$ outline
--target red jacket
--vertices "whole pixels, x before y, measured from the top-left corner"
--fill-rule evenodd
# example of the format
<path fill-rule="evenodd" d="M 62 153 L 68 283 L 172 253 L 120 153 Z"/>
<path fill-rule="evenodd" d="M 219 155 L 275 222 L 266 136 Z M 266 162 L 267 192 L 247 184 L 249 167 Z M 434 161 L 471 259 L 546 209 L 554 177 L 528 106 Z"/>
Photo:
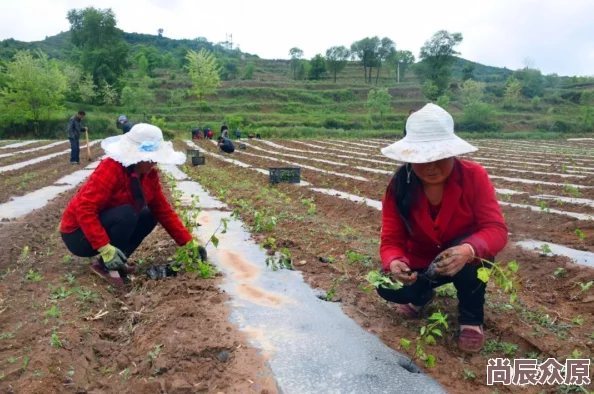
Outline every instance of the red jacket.
<path fill-rule="evenodd" d="M 384 269 L 389 270 L 390 263 L 396 259 L 406 263 L 413 269 L 426 268 L 443 249 L 443 245 L 457 238 L 468 235 L 461 243 L 467 243 L 472 246 L 477 257 L 485 259 L 493 257 L 505 247 L 507 240 L 507 228 L 496 198 L 495 190 L 488 177 L 486 170 L 478 164 L 468 161 L 456 160 L 453 170 L 446 182 L 436 227 L 429 213 L 429 203 L 422 189 L 418 190 L 411 211 L 410 223 L 412 234 L 408 233 L 404 224 L 398 213 L 394 197 L 389 189 L 383 198 L 382 223 L 380 254 Z"/>
<path fill-rule="evenodd" d="M 111 242 L 99 219 L 99 214 L 115 207 L 128 204 L 134 206 L 134 200 L 131 189 L 130 176 L 125 168 L 113 159 L 107 158 L 100 163 L 87 181 L 69 203 L 63 215 L 60 230 L 64 233 L 71 233 L 80 228 L 95 250 Z M 146 201 L 148 207 L 157 220 L 177 243 L 181 246 L 191 241 L 192 237 L 172 208 L 162 191 L 158 173 L 156 169 L 152 169 L 149 173 L 140 178 Z"/>

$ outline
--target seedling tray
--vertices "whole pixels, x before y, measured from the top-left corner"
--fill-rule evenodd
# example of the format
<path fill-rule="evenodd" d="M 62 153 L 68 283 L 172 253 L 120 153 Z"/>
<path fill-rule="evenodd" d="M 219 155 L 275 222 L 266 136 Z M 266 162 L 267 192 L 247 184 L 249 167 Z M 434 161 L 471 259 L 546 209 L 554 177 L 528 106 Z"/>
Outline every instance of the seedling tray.
<path fill-rule="evenodd" d="M 301 168 L 269 168 L 269 180 L 270 184 L 287 183 L 297 184 L 300 183 L 300 174 Z"/>
<path fill-rule="evenodd" d="M 192 162 L 192 165 L 195 166 L 200 165 L 204 165 L 205 163 L 205 157 L 192 156 L 191 158 Z"/>

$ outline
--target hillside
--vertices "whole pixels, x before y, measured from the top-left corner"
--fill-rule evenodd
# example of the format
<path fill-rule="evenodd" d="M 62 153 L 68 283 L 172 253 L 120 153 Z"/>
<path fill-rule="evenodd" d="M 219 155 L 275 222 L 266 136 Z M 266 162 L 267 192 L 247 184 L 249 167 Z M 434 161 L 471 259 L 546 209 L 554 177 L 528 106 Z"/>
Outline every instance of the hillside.
<path fill-rule="evenodd" d="M 147 119 L 142 118 L 140 109 L 132 107 L 107 107 L 75 102 L 67 103 L 67 110 L 54 116 L 44 130 L 59 136 L 65 120 L 75 110 L 83 106 L 89 114 L 87 122 L 96 130 L 115 134 L 115 118 L 123 112 L 135 122 L 149 121 L 151 116 L 164 119 L 169 130 L 187 132 L 198 124 L 217 129 L 222 121 L 228 121 L 232 129 L 239 126 L 244 130 L 272 136 L 304 136 L 371 133 L 377 135 L 392 135 L 401 133 L 408 111 L 422 107 L 428 101 L 422 93 L 419 81 L 411 70 L 397 83 L 395 71 L 384 67 L 370 86 L 363 81 L 363 67 L 357 62 L 350 62 L 334 83 L 329 75 L 321 81 L 293 81 L 289 60 L 267 60 L 200 39 L 176 40 L 152 35 L 121 32 L 122 36 L 131 47 L 132 54 L 141 48 L 154 47 L 165 57 L 182 59 L 187 50 L 204 48 L 215 51 L 224 69 L 229 65 L 233 72 L 224 75 L 222 85 L 215 94 L 206 99 L 206 106 L 200 106 L 195 97 L 189 93 L 191 82 L 180 65 L 170 60 L 168 66 L 155 69 L 149 87 L 156 99 L 148 104 Z M 542 96 L 536 104 L 525 98 L 513 108 L 503 108 L 504 82 L 514 73 L 507 69 L 479 64 L 458 58 L 453 68 L 453 77 L 448 110 L 454 115 L 460 131 L 547 132 L 584 132 L 579 123 L 584 111 L 580 104 L 581 90 L 592 89 L 592 83 L 568 78 L 558 78 L 545 89 Z M 460 94 L 462 69 L 468 62 L 474 65 L 474 80 L 488 82 L 484 100 L 494 107 L 493 119 L 487 128 L 476 125 L 463 116 L 464 101 Z M 7 59 L 18 49 L 40 49 L 57 59 L 67 60 L 73 52 L 68 33 L 61 33 L 42 41 L 27 43 L 11 40 L 0 41 L 0 57 Z M 391 95 L 392 112 L 381 117 L 377 114 L 370 115 L 366 103 L 370 89 L 386 87 Z M 136 87 L 140 81 L 133 64 L 122 81 L 125 86 Z M 252 76 L 246 77 L 247 68 L 253 68 Z M 173 100 L 172 95 L 182 99 Z"/>

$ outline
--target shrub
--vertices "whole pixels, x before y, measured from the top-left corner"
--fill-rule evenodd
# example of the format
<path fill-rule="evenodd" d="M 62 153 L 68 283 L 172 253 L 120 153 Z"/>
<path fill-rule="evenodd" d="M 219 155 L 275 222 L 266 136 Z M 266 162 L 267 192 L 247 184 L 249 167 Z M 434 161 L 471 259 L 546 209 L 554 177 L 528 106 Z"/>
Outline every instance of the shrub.
<path fill-rule="evenodd" d="M 534 110 L 538 110 L 540 107 L 541 100 L 540 97 L 536 96 L 531 100 L 532 109 L 533 108 Z"/>
<path fill-rule="evenodd" d="M 445 110 L 447 110 L 450 102 L 450 99 L 448 95 L 441 95 L 437 100 L 436 104 L 441 107 Z"/>
<path fill-rule="evenodd" d="M 494 131 L 498 129 L 496 123 L 492 120 L 494 113 L 492 106 L 486 103 L 480 102 L 476 102 L 466 105 L 464 108 L 462 116 L 457 125 L 458 130 L 478 132 L 483 131 Z"/>

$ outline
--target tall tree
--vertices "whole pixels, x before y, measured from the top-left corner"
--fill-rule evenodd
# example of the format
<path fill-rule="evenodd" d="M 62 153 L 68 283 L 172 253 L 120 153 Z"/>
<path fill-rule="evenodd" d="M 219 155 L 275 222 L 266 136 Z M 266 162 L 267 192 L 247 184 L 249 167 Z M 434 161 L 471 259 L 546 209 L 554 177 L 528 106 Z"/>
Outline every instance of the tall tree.
<path fill-rule="evenodd" d="M 158 31 L 158 36 L 161 37 L 163 36 L 164 30 L 163 28 L 159 28 Z"/>
<path fill-rule="evenodd" d="M 3 109 L 3 119 L 18 124 L 22 124 L 33 120 L 36 134 L 39 135 L 39 120 L 48 119 L 53 112 L 63 109 L 64 94 L 67 88 L 67 79 L 55 61 L 50 61 L 45 53 L 38 51 L 34 54 L 28 51 L 18 51 L 11 62 L 7 64 L 5 85 L 0 94 L 0 103 Z"/>
<path fill-rule="evenodd" d="M 520 99 L 522 87 L 522 83 L 512 76 L 508 79 L 503 103 L 505 108 L 511 108 L 517 105 Z"/>
<path fill-rule="evenodd" d="M 381 118 L 383 119 L 384 114 L 391 112 L 392 108 L 391 103 L 392 97 L 386 88 L 377 90 L 371 89 L 368 94 L 368 98 L 366 106 L 368 107 L 370 116 L 373 110 L 379 112 Z"/>
<path fill-rule="evenodd" d="M 377 36 L 365 38 L 359 41 L 354 42 L 351 46 L 351 51 L 361 62 L 364 68 L 364 78 L 367 83 L 371 83 L 372 70 L 377 61 L 377 54 L 381 44 L 381 40 Z"/>
<path fill-rule="evenodd" d="M 397 52 L 395 43 L 389 38 L 386 37 L 382 38 L 379 46 L 377 52 L 375 59 L 375 64 L 377 69 L 376 76 L 376 86 L 378 83 L 380 70 L 384 62 L 389 58 L 395 56 Z"/>
<path fill-rule="evenodd" d="M 95 84 L 105 81 L 111 85 L 116 84 L 128 67 L 127 59 L 129 51 L 128 44 L 121 38 L 121 34 L 116 25 L 115 13 L 110 9 L 97 9 L 93 7 L 82 9 L 71 9 L 66 16 L 70 24 L 71 39 L 73 44 L 81 50 L 81 61 L 84 71 L 92 74 Z"/>
<path fill-rule="evenodd" d="M 220 76 L 220 70 L 215 56 L 210 52 L 205 49 L 201 49 L 199 52 L 189 51 L 186 56 L 187 62 L 186 68 L 192 81 L 193 89 L 193 93 L 198 97 L 201 110 L 200 113 L 200 120 L 201 120 L 203 101 L 203 97 L 215 93 L 217 88 L 221 85 Z"/>
<path fill-rule="evenodd" d="M 531 98 L 537 96 L 543 97 L 544 93 L 545 85 L 545 80 L 540 70 L 526 67 L 526 68 L 519 70 L 514 73 L 515 78 L 519 80 L 522 85 L 522 93 L 527 97 Z"/>
<path fill-rule="evenodd" d="M 462 68 L 462 77 L 463 81 L 466 81 L 474 78 L 475 65 L 474 64 L 469 62 L 465 64 Z"/>
<path fill-rule="evenodd" d="M 137 87 L 126 86 L 122 91 L 121 100 L 122 104 L 129 110 L 143 115 L 143 121 L 147 121 L 147 116 L 154 103 L 155 97 L 154 93 L 149 89 L 150 78 L 145 75 L 139 82 Z"/>
<path fill-rule="evenodd" d="M 400 74 L 400 80 L 403 80 L 409 67 L 415 62 L 415 58 L 411 51 L 405 50 L 392 52 L 387 59 L 388 63 L 395 73 L 396 75 Z"/>
<path fill-rule="evenodd" d="M 346 47 L 342 46 L 335 46 L 330 48 L 326 52 L 326 61 L 328 69 L 334 76 L 334 81 L 336 84 L 337 74 L 340 73 L 347 66 L 348 60 L 351 55 L 350 51 Z"/>
<path fill-rule="evenodd" d="M 462 33 L 452 33 L 442 30 L 434 34 L 432 38 L 425 42 L 421 49 L 420 56 L 421 61 L 415 69 L 422 81 L 431 80 L 438 88 L 441 95 L 448 89 L 452 71 L 452 66 L 455 61 L 455 55 L 460 54 L 455 49 L 463 40 Z"/>
<path fill-rule="evenodd" d="M 295 81 L 297 78 L 297 71 L 301 62 L 301 58 L 303 57 L 304 52 L 300 49 L 296 47 L 294 47 L 290 49 L 289 54 L 291 57 L 291 69 L 293 72 Z"/>
<path fill-rule="evenodd" d="M 327 66 L 326 61 L 321 54 L 317 54 L 314 58 L 311 59 L 310 64 L 310 68 L 308 72 L 309 79 L 314 80 L 318 80 L 323 77 L 327 70 Z"/>

